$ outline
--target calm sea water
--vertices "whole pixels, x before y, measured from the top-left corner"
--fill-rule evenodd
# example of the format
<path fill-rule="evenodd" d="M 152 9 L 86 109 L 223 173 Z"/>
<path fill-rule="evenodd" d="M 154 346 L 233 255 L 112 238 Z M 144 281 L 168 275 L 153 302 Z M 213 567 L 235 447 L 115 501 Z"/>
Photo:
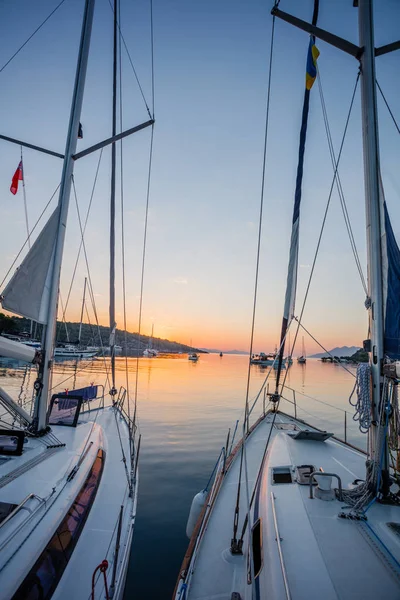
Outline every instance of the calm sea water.
<path fill-rule="evenodd" d="M 140 358 L 138 362 L 138 412 L 140 431 L 142 435 L 139 496 L 136 526 L 125 596 L 126 600 L 159 599 L 170 599 L 188 541 L 185 535 L 186 521 L 192 497 L 205 486 L 221 448 L 225 443 L 229 427 L 233 431 L 237 420 L 242 418 L 246 390 L 248 357 L 236 355 L 202 355 L 197 363 L 189 362 L 186 355 L 173 355 L 152 359 Z M 325 364 L 309 358 L 306 365 L 293 364 L 287 373 L 285 399 L 279 408 L 293 415 L 293 402 L 296 398 L 297 416 L 314 425 L 343 437 L 345 416 L 347 410 L 347 440 L 364 448 L 367 440 L 359 433 L 357 425 L 352 419 L 353 411 L 348 402 L 349 395 L 353 387 L 355 369 L 351 366 L 348 373 L 339 365 Z M 85 363 L 61 362 L 56 364 L 53 381 L 54 387 L 60 390 L 78 388 L 93 382 L 106 384 L 109 361 L 98 359 Z M 23 403 L 30 401 L 35 373 L 24 366 L 17 368 L 14 361 L 0 362 L 0 385 Z M 254 399 L 268 371 L 255 366 L 251 370 L 250 400 Z M 128 379 L 131 395 L 136 386 L 137 359 L 128 359 L 129 374 Z M 119 385 L 125 385 L 125 359 L 119 358 L 117 362 L 117 379 Z M 263 393 L 251 417 L 256 420 L 263 410 Z"/>

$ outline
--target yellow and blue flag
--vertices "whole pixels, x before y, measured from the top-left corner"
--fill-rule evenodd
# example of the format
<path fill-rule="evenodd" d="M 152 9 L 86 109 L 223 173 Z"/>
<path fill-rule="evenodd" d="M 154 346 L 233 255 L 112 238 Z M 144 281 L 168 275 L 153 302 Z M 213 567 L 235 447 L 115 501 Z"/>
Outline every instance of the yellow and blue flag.
<path fill-rule="evenodd" d="M 318 58 L 320 53 L 318 49 L 315 44 L 315 38 L 311 37 L 308 51 L 306 69 L 306 89 L 310 91 L 314 83 L 317 75 L 316 62 Z"/>

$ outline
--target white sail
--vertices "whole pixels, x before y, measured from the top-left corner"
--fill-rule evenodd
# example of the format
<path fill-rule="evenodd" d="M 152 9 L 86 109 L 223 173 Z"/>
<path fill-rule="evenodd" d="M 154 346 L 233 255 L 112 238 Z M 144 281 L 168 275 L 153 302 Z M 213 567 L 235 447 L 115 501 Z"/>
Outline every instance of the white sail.
<path fill-rule="evenodd" d="M 57 208 L 52 214 L 38 237 L 2 293 L 1 300 L 3 308 L 17 314 L 43 324 L 46 324 L 46 314 L 50 289 L 50 280 L 54 259 L 54 254 L 59 212 Z"/>

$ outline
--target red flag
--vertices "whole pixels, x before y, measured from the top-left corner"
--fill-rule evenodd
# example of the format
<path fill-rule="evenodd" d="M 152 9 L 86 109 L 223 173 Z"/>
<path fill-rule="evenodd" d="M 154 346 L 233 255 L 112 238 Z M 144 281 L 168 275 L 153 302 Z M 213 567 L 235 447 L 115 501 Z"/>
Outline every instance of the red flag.
<path fill-rule="evenodd" d="M 23 169 L 22 160 L 21 160 L 13 176 L 12 181 L 10 188 L 11 193 L 15 195 L 17 193 L 18 189 L 19 181 L 24 179 L 23 178 Z"/>

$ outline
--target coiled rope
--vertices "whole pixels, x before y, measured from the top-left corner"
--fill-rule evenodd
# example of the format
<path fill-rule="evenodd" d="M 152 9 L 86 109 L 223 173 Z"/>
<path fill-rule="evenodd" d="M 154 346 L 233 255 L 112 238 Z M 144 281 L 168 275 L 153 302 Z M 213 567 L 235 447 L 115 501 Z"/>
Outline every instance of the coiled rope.
<path fill-rule="evenodd" d="M 370 387 L 371 367 L 366 362 L 358 365 L 357 369 L 356 380 L 354 387 L 349 398 L 349 402 L 355 409 L 353 420 L 359 422 L 359 429 L 361 433 L 367 433 L 370 428 L 372 420 L 371 415 L 371 392 Z M 355 391 L 356 393 L 356 401 L 352 400 Z"/>

